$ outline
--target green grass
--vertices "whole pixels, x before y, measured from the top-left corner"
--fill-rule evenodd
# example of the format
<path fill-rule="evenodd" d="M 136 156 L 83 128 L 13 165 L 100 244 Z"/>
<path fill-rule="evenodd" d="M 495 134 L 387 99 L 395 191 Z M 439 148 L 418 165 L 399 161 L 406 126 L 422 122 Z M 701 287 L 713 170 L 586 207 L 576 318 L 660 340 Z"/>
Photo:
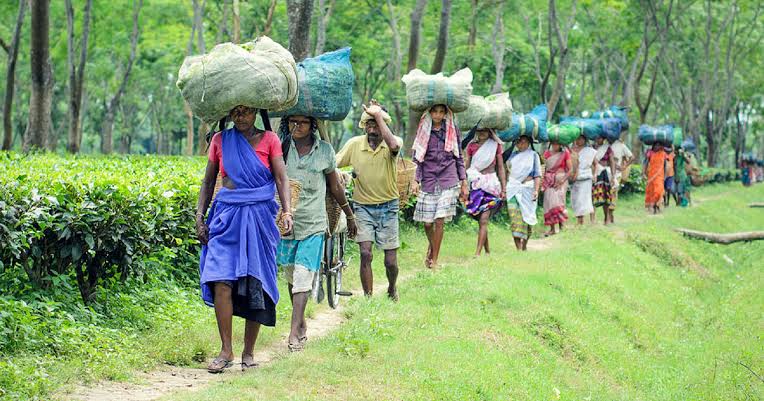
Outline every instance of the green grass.
<path fill-rule="evenodd" d="M 423 234 L 406 230 L 403 237 L 407 245 L 400 255 L 402 274 L 414 275 L 400 286 L 401 301 L 395 305 L 380 295 L 372 299 L 353 298 L 347 311 L 349 321 L 329 337 L 311 342 L 305 352 L 284 358 L 242 377 L 236 377 L 199 392 L 170 396 L 179 400 L 255 399 L 260 400 L 364 399 L 425 400 L 561 399 L 566 400 L 711 400 L 761 399 L 764 395 L 761 377 L 764 369 L 761 273 L 764 243 L 714 245 L 684 238 L 671 229 L 681 227 L 723 232 L 764 229 L 764 211 L 747 208 L 749 202 L 764 199 L 764 185 L 746 189 L 734 183 L 696 190 L 696 205 L 688 209 L 670 208 L 661 216 L 645 216 L 641 198 L 624 199 L 619 206 L 616 227 L 589 226 L 570 229 L 548 241 L 547 249 L 520 254 L 514 251 L 507 229 L 498 223 L 491 228 L 492 256 L 473 259 L 476 226 L 467 220 L 447 229 L 442 270 L 429 272 L 420 265 L 424 249 Z M 375 265 L 379 280 L 383 270 Z"/>

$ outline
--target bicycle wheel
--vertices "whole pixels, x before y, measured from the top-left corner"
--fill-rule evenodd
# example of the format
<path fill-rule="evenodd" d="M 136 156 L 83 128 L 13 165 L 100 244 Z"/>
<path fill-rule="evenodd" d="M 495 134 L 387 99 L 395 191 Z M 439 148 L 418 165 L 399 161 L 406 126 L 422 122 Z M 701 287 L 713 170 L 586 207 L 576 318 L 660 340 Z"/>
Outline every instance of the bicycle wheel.
<path fill-rule="evenodd" d="M 330 266 L 326 273 L 327 299 L 330 307 L 335 308 L 339 305 L 339 296 L 338 292 L 341 291 L 342 279 L 342 272 L 344 269 L 344 233 L 340 233 L 331 237 L 331 246 L 326 249 L 331 251 Z"/>

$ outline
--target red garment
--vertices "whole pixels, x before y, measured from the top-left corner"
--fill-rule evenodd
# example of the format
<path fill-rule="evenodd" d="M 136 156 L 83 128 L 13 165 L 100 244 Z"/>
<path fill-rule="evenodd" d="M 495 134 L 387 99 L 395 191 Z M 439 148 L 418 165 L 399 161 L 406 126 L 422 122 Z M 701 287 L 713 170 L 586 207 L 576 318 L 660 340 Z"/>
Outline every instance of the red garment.
<path fill-rule="evenodd" d="M 282 155 L 281 143 L 277 135 L 271 131 L 266 131 L 254 150 L 259 160 L 264 164 L 266 168 L 270 170 L 270 161 L 271 157 L 276 157 Z M 220 131 L 213 136 L 210 145 L 208 155 L 208 160 L 218 164 L 221 176 L 227 176 L 223 165 L 222 144 L 222 136 Z"/>

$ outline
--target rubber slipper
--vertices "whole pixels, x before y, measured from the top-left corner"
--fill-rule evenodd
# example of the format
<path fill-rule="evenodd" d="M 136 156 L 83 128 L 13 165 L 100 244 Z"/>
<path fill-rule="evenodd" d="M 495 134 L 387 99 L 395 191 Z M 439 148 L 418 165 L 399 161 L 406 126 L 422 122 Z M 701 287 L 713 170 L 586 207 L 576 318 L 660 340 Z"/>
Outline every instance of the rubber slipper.
<path fill-rule="evenodd" d="M 233 365 L 233 360 L 227 360 L 220 358 L 216 358 L 209 364 L 207 368 L 208 372 L 213 374 L 222 373 L 226 369 Z M 214 367 L 214 365 L 219 365 L 222 361 L 223 365 L 219 367 Z"/>
<path fill-rule="evenodd" d="M 259 364 L 255 362 L 249 363 L 241 361 L 241 367 L 242 371 L 245 371 L 252 368 L 256 368 L 259 367 Z"/>

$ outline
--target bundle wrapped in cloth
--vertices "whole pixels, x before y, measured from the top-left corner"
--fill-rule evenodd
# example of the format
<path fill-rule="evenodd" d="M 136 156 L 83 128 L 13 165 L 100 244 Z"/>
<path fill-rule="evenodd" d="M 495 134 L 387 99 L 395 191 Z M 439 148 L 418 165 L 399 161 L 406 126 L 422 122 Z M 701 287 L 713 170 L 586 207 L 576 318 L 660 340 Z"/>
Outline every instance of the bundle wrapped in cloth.
<path fill-rule="evenodd" d="M 477 125 L 478 129 L 488 128 L 500 131 L 508 129 L 512 122 L 512 104 L 508 93 L 501 93 L 484 97 L 474 95 L 470 96 L 470 104 L 467 110 L 456 114 L 456 121 L 459 128 L 464 131 L 471 129 Z"/>
<path fill-rule="evenodd" d="M 280 117 L 291 115 L 301 115 L 314 117 L 321 120 L 342 121 L 350 111 L 352 104 L 354 77 L 352 66 L 350 62 L 351 48 L 345 48 L 326 53 L 313 58 L 308 58 L 297 64 L 299 94 L 297 104 L 285 111 L 271 113 L 271 116 Z"/>
<path fill-rule="evenodd" d="M 549 142 L 556 142 L 562 145 L 568 145 L 572 143 L 577 138 L 581 135 L 582 129 L 575 125 L 562 123 L 558 125 L 552 125 L 547 129 L 548 137 Z"/>
<path fill-rule="evenodd" d="M 440 104 L 446 105 L 455 113 L 467 110 L 472 92 L 472 83 L 473 76 L 469 67 L 458 71 L 448 78 L 441 73 L 429 75 L 418 69 L 414 69 L 401 78 L 406 87 L 406 95 L 409 108 L 422 113 L 435 105 Z"/>
<path fill-rule="evenodd" d="M 513 141 L 519 137 L 525 135 L 539 141 L 548 141 L 546 122 L 548 113 L 546 104 L 542 104 L 537 106 L 527 114 L 518 114 L 516 113 L 512 115 L 512 123 L 509 129 L 499 132 L 500 139 L 507 142 Z"/>
<path fill-rule="evenodd" d="M 615 118 L 619 120 L 622 129 L 629 129 L 628 108 L 624 107 L 616 106 L 611 106 L 609 109 L 601 111 L 596 111 L 592 113 L 591 118 L 598 119 L 602 119 Z"/>
<path fill-rule="evenodd" d="M 651 146 L 656 143 L 659 143 L 665 145 L 669 145 L 673 143 L 674 137 L 674 130 L 672 125 L 665 125 L 654 127 L 647 125 L 642 125 L 639 129 L 638 137 L 640 141 L 647 145 Z"/>
<path fill-rule="evenodd" d="M 267 37 L 261 36 L 253 41 L 242 45 L 224 43 L 217 45 L 206 55 L 187 57 L 180 68 L 176 85 L 194 113 L 206 122 L 213 123 L 224 117 L 237 105 L 277 111 L 291 108 L 297 103 L 298 97 L 297 70 L 294 59 L 290 52 Z"/>

